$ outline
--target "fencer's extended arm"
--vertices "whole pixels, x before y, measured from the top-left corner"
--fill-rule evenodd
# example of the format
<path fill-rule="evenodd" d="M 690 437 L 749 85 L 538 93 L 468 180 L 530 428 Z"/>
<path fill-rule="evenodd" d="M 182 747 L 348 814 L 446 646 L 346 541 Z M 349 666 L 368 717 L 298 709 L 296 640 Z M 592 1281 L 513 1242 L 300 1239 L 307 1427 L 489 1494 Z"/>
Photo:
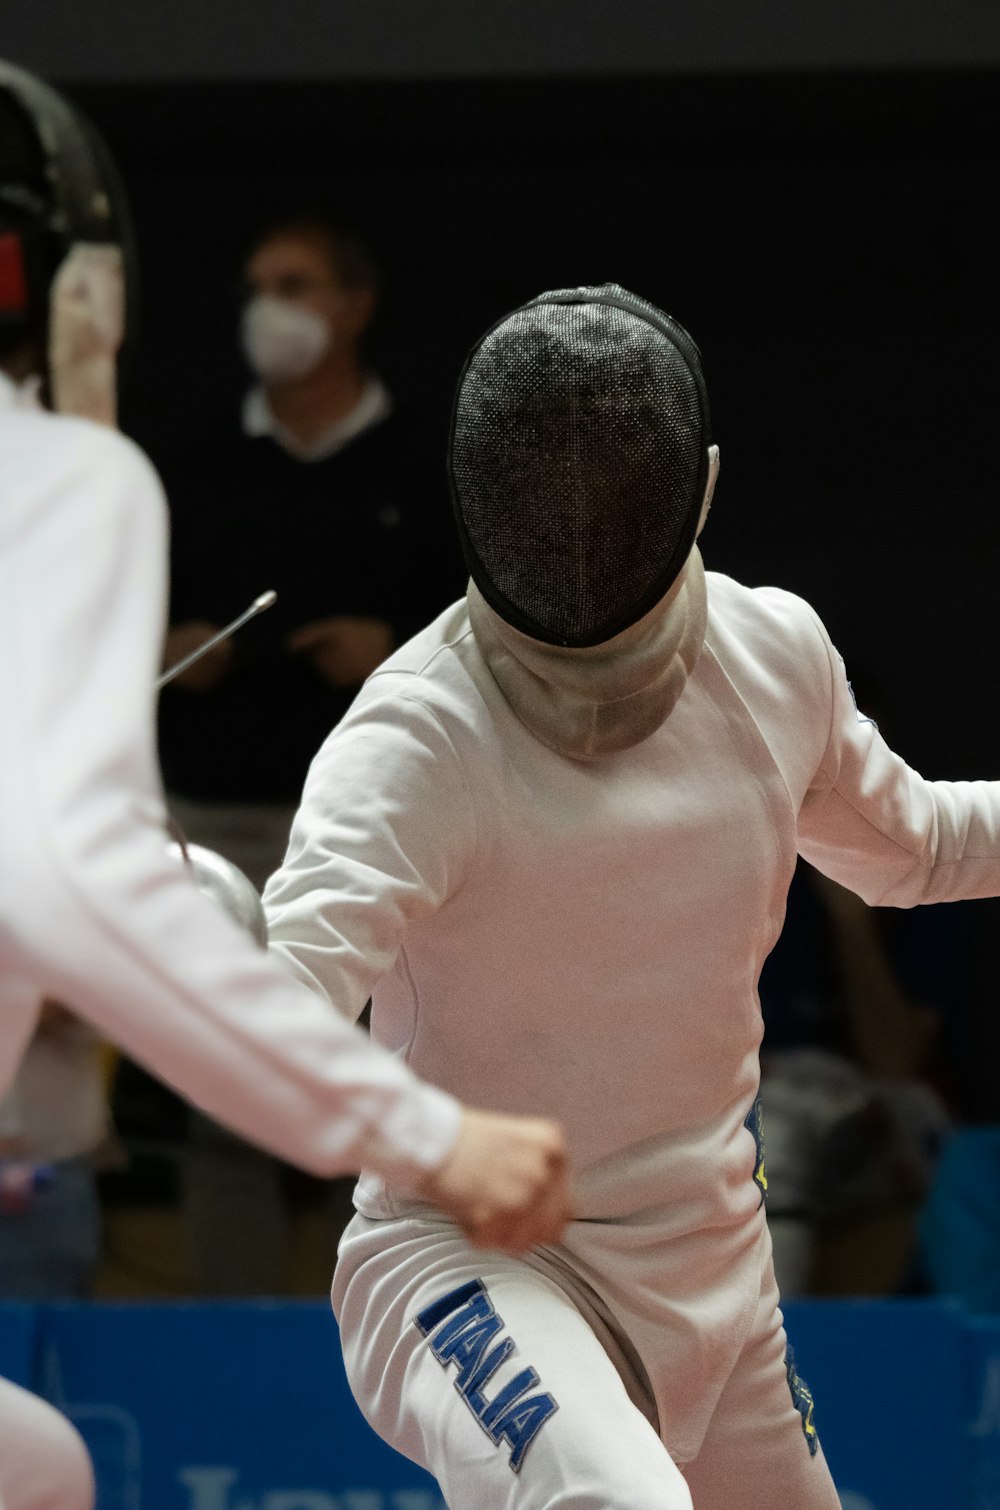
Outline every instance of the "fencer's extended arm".
<path fill-rule="evenodd" d="M 461 887 L 475 856 L 477 839 L 473 808 L 461 762 L 438 713 L 426 700 L 408 695 L 413 676 L 382 670 L 370 679 L 357 700 L 321 748 L 309 772 L 284 864 L 269 880 L 264 895 L 270 945 L 305 982 L 322 990 L 339 1010 L 356 1020 L 376 984 L 396 966 L 406 927 L 437 909 Z"/>
<path fill-rule="evenodd" d="M 455 1102 L 419 1081 L 257 948 L 197 890 L 166 853 L 163 804 L 154 749 L 153 689 L 164 616 L 164 505 L 155 476 L 142 455 L 116 435 L 79 423 L 39 415 L 39 444 L 65 450 L 65 465 L 30 501 L 30 515 L 10 525 L 0 558 L 5 645 L 0 656 L 0 702 L 5 709 L 0 788 L 4 855 L 0 883 L 6 979 L 20 979 L 71 1005 L 106 1035 L 213 1115 L 283 1156 L 321 1174 L 369 1166 L 411 1187 L 443 1162 L 454 1143 L 461 1113 Z"/>
<path fill-rule="evenodd" d="M 819 621 L 812 615 L 823 646 L 817 674 L 828 681 L 830 726 L 825 749 L 798 816 L 799 851 L 811 864 L 870 903 L 902 907 L 1000 894 L 1000 781 L 927 781 L 890 750 L 875 725 L 856 709 L 843 664 Z"/>

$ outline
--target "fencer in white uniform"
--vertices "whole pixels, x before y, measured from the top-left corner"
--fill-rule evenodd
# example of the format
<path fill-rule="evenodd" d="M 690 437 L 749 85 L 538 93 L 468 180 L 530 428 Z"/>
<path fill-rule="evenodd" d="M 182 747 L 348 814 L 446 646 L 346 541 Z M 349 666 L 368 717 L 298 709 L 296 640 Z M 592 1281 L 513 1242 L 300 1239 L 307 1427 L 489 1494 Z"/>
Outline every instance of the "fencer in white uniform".
<path fill-rule="evenodd" d="M 156 475 L 140 452 L 104 422 L 113 418 L 114 358 L 120 335 L 120 199 L 105 155 L 84 120 L 41 81 L 0 63 L 0 706 L 3 710 L 0 773 L 0 1094 L 8 1087 L 46 996 L 64 1003 L 214 1116 L 300 1166 L 325 1176 L 371 1164 L 455 1215 L 476 1241 L 524 1246 L 540 1229 L 562 1229 L 561 1135 L 551 1126 L 465 1111 L 454 1097 L 423 1084 L 400 1059 L 374 1044 L 287 973 L 197 889 L 168 851 L 165 810 L 155 754 L 154 691 L 165 621 L 165 505 Z M 8 1510 L 82 1510 L 93 1498 L 86 1452 L 68 1424 L 40 1401 L 0 1380 L 0 1503 Z M 57 409 L 39 405 L 39 375 Z"/>
<path fill-rule="evenodd" d="M 699 356 L 691 338 L 664 314 L 612 286 L 546 295 L 500 322 L 475 349 L 460 382 L 450 452 L 456 511 L 473 579 L 466 597 L 395 654 L 368 682 L 313 764 L 285 863 L 264 894 L 273 947 L 344 1012 L 356 1016 L 371 993 L 373 1034 L 454 1095 L 564 1120 L 574 1169 L 577 1217 L 562 1240 L 519 1259 L 473 1253 L 456 1229 L 372 1171 L 362 1178 L 333 1284 L 349 1377 L 362 1410 L 385 1439 L 436 1474 L 452 1510 L 836 1510 L 838 1500 L 819 1444 L 811 1397 L 786 1347 L 770 1255 L 758 1100 L 759 971 L 779 932 L 797 853 L 871 903 L 902 906 L 1000 893 L 1000 783 L 927 782 L 896 756 L 855 706 L 842 663 L 812 609 L 795 596 L 705 573 L 695 541 L 718 471 Z"/>

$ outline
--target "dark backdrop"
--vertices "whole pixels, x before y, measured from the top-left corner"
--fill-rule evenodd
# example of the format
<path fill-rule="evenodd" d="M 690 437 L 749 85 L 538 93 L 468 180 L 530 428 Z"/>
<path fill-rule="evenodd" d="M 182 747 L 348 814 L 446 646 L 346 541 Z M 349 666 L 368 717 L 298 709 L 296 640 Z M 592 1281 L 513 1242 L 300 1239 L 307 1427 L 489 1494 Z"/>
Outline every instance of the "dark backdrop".
<path fill-rule="evenodd" d="M 502 311 L 545 287 L 612 278 L 661 303 L 691 328 L 704 353 L 724 471 L 704 548 L 708 565 L 754 583 L 774 581 L 811 597 L 853 665 L 881 684 L 895 745 L 929 775 L 1000 775 L 1000 724 L 994 692 L 1000 594 L 994 446 L 1000 238 L 995 227 L 1000 74 L 992 72 L 680 79 L 78 86 L 70 91 L 103 128 L 122 167 L 134 203 L 144 272 L 144 327 L 125 423 L 153 450 L 193 412 L 231 400 L 245 381 L 235 350 L 235 274 L 242 242 L 252 226 L 275 210 L 326 197 L 371 230 L 387 264 L 391 289 L 379 356 L 395 386 L 422 403 L 444 446 L 450 385 L 467 345 Z"/>

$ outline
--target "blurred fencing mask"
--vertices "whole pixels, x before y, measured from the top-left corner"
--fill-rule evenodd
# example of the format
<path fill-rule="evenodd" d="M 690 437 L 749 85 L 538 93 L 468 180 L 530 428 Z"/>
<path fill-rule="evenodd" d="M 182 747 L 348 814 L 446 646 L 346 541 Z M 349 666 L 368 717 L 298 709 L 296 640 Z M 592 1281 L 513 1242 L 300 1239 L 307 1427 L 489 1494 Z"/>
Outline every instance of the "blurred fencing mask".
<path fill-rule="evenodd" d="M 700 355 L 691 337 L 670 316 L 614 284 L 546 293 L 499 321 L 474 348 L 461 374 L 453 417 L 449 463 L 455 513 L 472 582 L 468 600 L 473 630 L 496 678 L 520 718 L 544 743 L 581 759 L 626 748 L 653 733 L 678 699 L 703 643 L 706 619 L 704 573 L 694 544 L 704 506 L 709 502 L 717 468 Z"/>
<path fill-rule="evenodd" d="M 87 119 L 50 86 L 21 69 L 0 60 L 0 359 L 31 341 L 40 350 L 40 371 L 51 407 L 109 423 L 115 422 L 117 371 L 126 326 L 134 336 L 137 284 L 131 219 L 115 166 L 103 141 Z"/>

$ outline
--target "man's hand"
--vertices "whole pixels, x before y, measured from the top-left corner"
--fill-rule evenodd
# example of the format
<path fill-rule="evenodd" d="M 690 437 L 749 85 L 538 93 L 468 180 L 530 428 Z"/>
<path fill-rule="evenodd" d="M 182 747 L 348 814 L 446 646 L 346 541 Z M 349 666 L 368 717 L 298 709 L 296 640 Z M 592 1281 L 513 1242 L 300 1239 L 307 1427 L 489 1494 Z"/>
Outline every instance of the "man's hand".
<path fill-rule="evenodd" d="M 338 616 L 311 622 L 298 628 L 286 640 L 286 647 L 291 653 L 306 655 L 322 678 L 331 686 L 341 688 L 359 686 L 387 657 L 394 647 L 393 631 L 388 623 L 378 618 L 345 616 Z"/>
<path fill-rule="evenodd" d="M 202 657 L 175 678 L 174 685 L 198 692 L 207 692 L 217 687 L 228 673 L 235 649 L 231 640 L 225 640 L 205 653 Z M 207 642 L 222 626 L 207 621 L 195 620 L 172 626 L 167 633 L 164 646 L 163 667 L 166 671 Z"/>
<path fill-rule="evenodd" d="M 563 1133 L 556 1124 L 539 1119 L 500 1115 L 465 1109 L 456 1143 L 446 1163 L 421 1187 L 421 1194 L 444 1213 L 454 1218 L 473 1246 L 519 1253 L 537 1244 L 557 1242 L 572 1214 L 567 1176 L 567 1158 Z"/>

